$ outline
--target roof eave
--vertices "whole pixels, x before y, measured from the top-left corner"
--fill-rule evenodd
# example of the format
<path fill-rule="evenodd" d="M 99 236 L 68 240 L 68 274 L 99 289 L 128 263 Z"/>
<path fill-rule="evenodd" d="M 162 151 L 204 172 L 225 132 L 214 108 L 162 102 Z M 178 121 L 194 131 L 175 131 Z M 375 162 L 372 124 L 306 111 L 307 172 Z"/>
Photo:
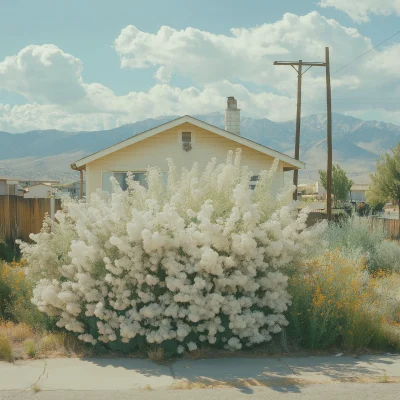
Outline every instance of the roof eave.
<path fill-rule="evenodd" d="M 74 170 L 81 170 L 85 168 L 88 163 L 96 160 L 123 148 L 169 129 L 187 122 L 220 135 L 228 139 L 236 141 L 237 143 L 254 149 L 279 160 L 286 164 L 290 165 L 287 170 L 304 169 L 306 164 L 287 155 L 240 136 L 238 136 L 215 126 L 202 121 L 188 115 L 186 115 L 133 136 L 97 152 L 83 158 L 71 164 L 71 168 Z"/>

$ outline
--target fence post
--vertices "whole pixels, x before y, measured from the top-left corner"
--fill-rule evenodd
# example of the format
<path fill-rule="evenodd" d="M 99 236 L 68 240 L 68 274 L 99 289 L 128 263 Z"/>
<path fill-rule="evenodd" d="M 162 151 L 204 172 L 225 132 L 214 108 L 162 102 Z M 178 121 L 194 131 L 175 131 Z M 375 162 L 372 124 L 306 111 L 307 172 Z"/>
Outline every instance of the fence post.
<path fill-rule="evenodd" d="M 55 198 L 52 196 L 50 199 L 50 217 L 53 221 L 54 220 L 55 210 Z"/>

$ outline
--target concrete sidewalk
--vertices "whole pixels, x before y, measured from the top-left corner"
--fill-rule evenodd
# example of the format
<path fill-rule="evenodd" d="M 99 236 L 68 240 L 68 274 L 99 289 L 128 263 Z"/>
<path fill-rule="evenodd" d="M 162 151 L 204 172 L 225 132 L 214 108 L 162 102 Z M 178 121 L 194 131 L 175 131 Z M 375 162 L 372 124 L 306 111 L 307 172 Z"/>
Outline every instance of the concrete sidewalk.
<path fill-rule="evenodd" d="M 21 361 L 12 364 L 0 363 L 0 391 L 27 390 L 37 389 L 42 391 L 63 390 L 98 391 L 123 391 L 135 389 L 178 389 L 210 387 L 267 386 L 279 385 L 302 385 L 353 381 L 374 382 L 400 381 L 400 355 L 387 355 L 385 356 L 363 356 L 359 358 L 343 356 L 286 358 L 238 358 L 183 360 L 173 362 L 169 365 L 161 365 L 148 360 L 132 359 L 56 359 Z"/>

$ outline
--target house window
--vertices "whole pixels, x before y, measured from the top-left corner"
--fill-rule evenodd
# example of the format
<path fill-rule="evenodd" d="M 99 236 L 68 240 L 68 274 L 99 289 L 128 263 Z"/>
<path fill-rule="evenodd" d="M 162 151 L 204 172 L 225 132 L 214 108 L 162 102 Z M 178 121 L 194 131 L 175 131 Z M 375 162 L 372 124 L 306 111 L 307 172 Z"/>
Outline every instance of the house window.
<path fill-rule="evenodd" d="M 126 182 L 128 172 L 109 172 L 104 171 L 102 174 L 102 190 L 111 193 L 113 192 L 111 181 L 110 183 L 110 179 L 113 175 L 120 186 L 124 191 L 128 189 L 128 186 Z M 133 180 L 138 182 L 147 189 L 148 185 L 146 177 L 146 172 L 133 172 Z M 168 172 L 162 172 L 162 180 L 165 185 L 167 185 L 168 177 Z"/>
<path fill-rule="evenodd" d="M 257 184 L 258 179 L 259 181 L 259 176 L 257 175 L 253 175 L 255 176 L 252 176 L 250 180 L 250 184 L 249 185 L 251 190 L 254 190 Z"/>
<path fill-rule="evenodd" d="M 182 132 L 182 143 L 191 143 L 192 137 L 192 136 L 191 132 Z"/>
<path fill-rule="evenodd" d="M 126 182 L 127 174 L 127 172 L 114 172 L 114 176 L 118 182 L 122 190 L 127 190 L 128 186 Z M 142 172 L 134 172 L 133 175 L 133 179 L 134 181 L 138 181 L 141 185 L 147 188 L 147 186 L 146 173 Z"/>
<path fill-rule="evenodd" d="M 192 133 L 190 132 L 182 132 L 182 146 L 185 151 L 190 151 L 192 147 Z"/>

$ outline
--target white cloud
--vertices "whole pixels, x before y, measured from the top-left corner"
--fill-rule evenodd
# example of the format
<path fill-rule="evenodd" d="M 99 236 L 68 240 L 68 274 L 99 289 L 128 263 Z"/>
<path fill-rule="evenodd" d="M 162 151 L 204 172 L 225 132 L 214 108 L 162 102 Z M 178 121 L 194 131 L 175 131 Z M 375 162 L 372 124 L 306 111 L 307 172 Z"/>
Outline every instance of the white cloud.
<path fill-rule="evenodd" d="M 219 35 L 191 28 L 179 30 L 164 26 L 155 34 L 140 31 L 131 25 L 123 29 L 113 45 L 120 58 L 122 68 L 146 68 L 152 66 L 159 67 L 155 77 L 161 82 L 168 82 L 173 74 L 179 74 L 191 78 L 197 85 L 223 80 L 240 80 L 257 84 L 271 85 L 289 92 L 294 92 L 292 85 L 286 85 L 287 79 L 294 71 L 273 66 L 273 61 L 281 59 L 291 59 L 324 60 L 324 46 L 331 46 L 336 63 L 344 63 L 357 52 L 365 51 L 371 47 L 371 41 L 354 29 L 341 26 L 337 21 L 325 18 L 315 11 L 303 16 L 286 13 L 280 21 L 248 29 L 231 29 L 231 35 Z"/>
<path fill-rule="evenodd" d="M 81 84 L 82 80 L 81 74 L 83 69 L 82 61 L 64 52 L 55 46 L 50 44 L 40 46 L 34 45 L 27 46 L 23 49 L 15 56 L 6 57 L 4 61 L 0 63 L 0 89 L 4 89 L 22 94 L 25 97 L 30 101 L 51 104 L 67 104 L 78 100 L 84 96 L 84 91 Z"/>
<path fill-rule="evenodd" d="M 147 92 L 131 92 L 124 96 L 117 96 L 109 89 L 99 84 L 83 85 L 86 92 L 85 98 L 71 107 L 67 107 L 57 104 L 43 104 L 35 103 L 16 106 L 0 105 L 0 130 L 14 132 L 20 132 L 35 129 L 56 129 L 69 131 L 110 129 L 125 124 L 148 118 L 168 115 L 201 114 L 224 110 L 227 95 L 233 95 L 238 98 L 242 108 L 252 115 L 261 115 L 274 120 L 286 120 L 292 118 L 294 103 L 293 99 L 268 93 L 252 93 L 242 85 L 224 81 L 206 85 L 202 90 L 192 87 L 181 89 L 165 84 L 157 84 Z"/>
<path fill-rule="evenodd" d="M 0 63 L 0 88 L 19 93 L 26 97 L 28 104 L 17 106 L 0 105 L 0 130 L 18 132 L 34 129 L 87 130 L 106 129 L 147 118 L 168 115 L 198 114 L 224 110 L 226 96 L 235 95 L 244 113 L 277 121 L 292 119 L 295 114 L 296 75 L 290 67 L 277 67 L 272 65 L 273 60 L 300 59 L 318 61 L 323 60 L 325 46 L 331 46 L 332 72 L 372 46 L 371 40 L 352 28 L 343 27 L 335 20 L 327 19 L 316 12 L 303 16 L 285 14 L 281 20 L 250 29 L 233 29 L 230 35 L 219 35 L 191 28 L 179 31 L 169 27 L 163 27 L 155 34 L 143 32 L 132 26 L 124 28 L 113 45 L 121 58 L 121 66 L 128 68 L 143 68 L 157 65 L 157 84 L 146 92 L 130 92 L 124 95 L 117 95 L 109 88 L 99 83 L 85 83 L 82 78 L 83 62 L 53 45 L 29 46 Z M 333 98 L 358 98 L 385 97 L 390 90 L 391 97 L 400 96 L 399 71 L 395 66 L 400 62 L 400 45 L 392 44 L 371 52 L 364 58 L 332 76 Z M 313 68 L 304 76 L 303 97 L 303 114 L 325 112 L 325 71 L 321 68 Z M 375 107 L 372 103 L 356 101 L 334 102 L 334 112 L 367 113 Z M 174 74 L 190 77 L 194 84 L 186 88 L 173 87 L 169 81 Z M 399 108 L 392 105 L 378 106 L 400 121 Z M 261 85 L 258 90 L 250 89 L 255 85 Z"/>
<path fill-rule="evenodd" d="M 191 28 L 179 30 L 164 26 L 155 34 L 139 31 L 135 26 L 128 26 L 122 30 L 114 44 L 115 49 L 120 57 L 122 68 L 134 68 L 159 67 L 155 77 L 161 82 L 168 82 L 174 74 L 188 77 L 197 85 L 209 84 L 220 80 L 237 81 L 271 87 L 277 92 L 292 97 L 296 96 L 296 75 L 290 67 L 281 67 L 273 66 L 273 60 L 295 60 L 301 58 L 308 61 L 324 61 L 324 47 L 330 46 L 331 57 L 333 97 L 340 98 L 367 98 L 379 96 L 386 97 L 389 89 L 391 93 L 400 91 L 399 78 L 400 47 L 396 45 L 387 45 L 371 52 L 362 59 L 335 73 L 342 66 L 373 47 L 371 39 L 360 34 L 358 30 L 343 26 L 335 20 L 326 18 L 315 11 L 303 16 L 285 14 L 281 20 L 249 29 L 232 29 L 230 35 L 219 35 Z M 324 110 L 325 92 L 325 70 L 313 67 L 303 78 L 304 113 L 320 112 Z M 341 112 L 372 108 L 364 102 L 355 101 L 343 103 L 335 102 L 336 111 Z M 275 106 L 273 114 L 279 114 Z"/>
<path fill-rule="evenodd" d="M 323 8 L 332 7 L 342 11 L 349 15 L 353 20 L 360 23 L 370 21 L 369 14 L 382 15 L 386 15 L 395 14 L 400 15 L 400 0 L 321 0 L 319 4 Z"/>

